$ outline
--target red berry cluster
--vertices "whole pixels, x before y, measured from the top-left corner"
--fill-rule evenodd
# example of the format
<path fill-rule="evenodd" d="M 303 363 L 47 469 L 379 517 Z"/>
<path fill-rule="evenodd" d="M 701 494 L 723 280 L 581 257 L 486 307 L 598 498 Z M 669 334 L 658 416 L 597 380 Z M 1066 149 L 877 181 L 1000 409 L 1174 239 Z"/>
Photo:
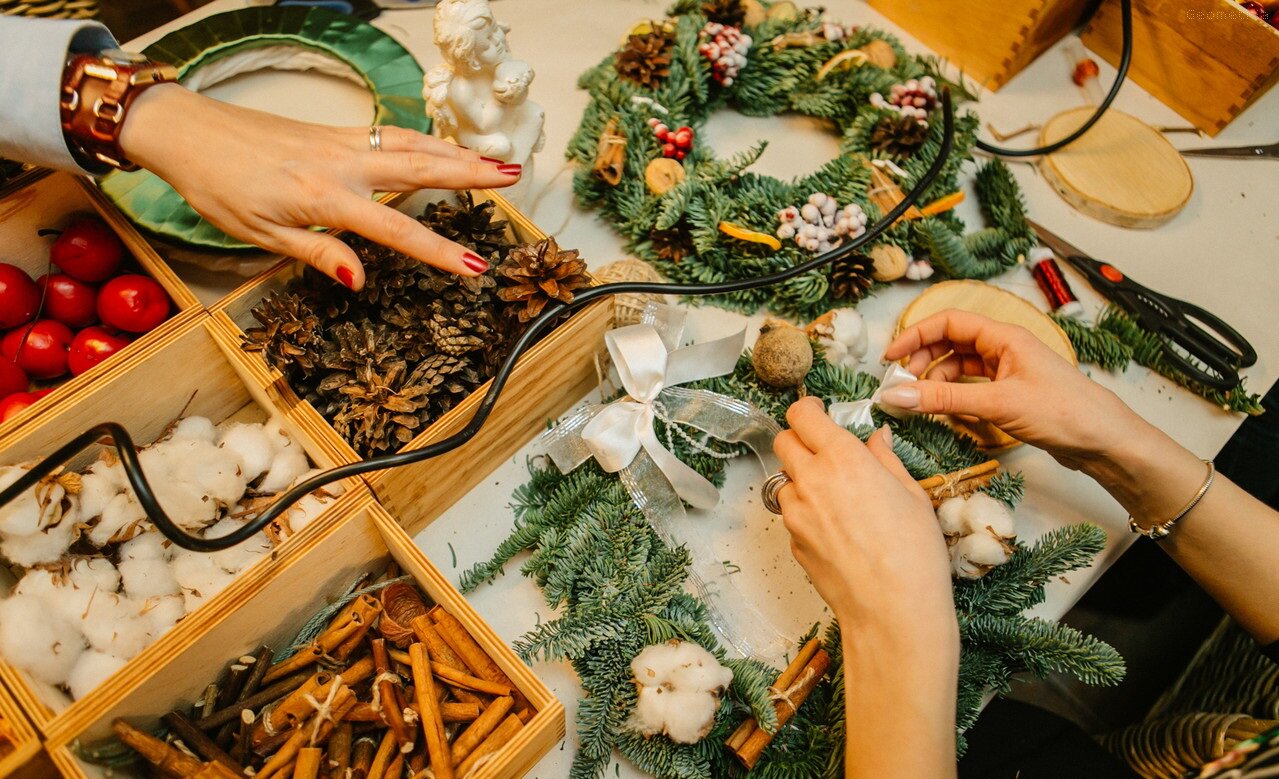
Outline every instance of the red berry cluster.
<path fill-rule="evenodd" d="M 694 130 L 688 126 L 682 126 L 675 130 L 671 130 L 666 124 L 654 117 L 648 120 L 648 124 L 653 131 L 656 138 L 663 143 L 662 151 L 664 157 L 677 159 L 682 161 L 691 150 L 694 137 Z"/>
<path fill-rule="evenodd" d="M 50 248 L 50 260 L 60 271 L 33 279 L 18 266 L 0 262 L 0 367 L 0 424 L 56 389 L 53 385 L 33 390 L 31 381 L 51 382 L 68 374 L 79 375 L 126 346 L 133 336 L 149 331 L 169 317 L 170 301 L 164 289 L 148 276 L 119 272 L 128 254 L 119 238 L 99 218 L 78 218 L 60 233 Z"/>

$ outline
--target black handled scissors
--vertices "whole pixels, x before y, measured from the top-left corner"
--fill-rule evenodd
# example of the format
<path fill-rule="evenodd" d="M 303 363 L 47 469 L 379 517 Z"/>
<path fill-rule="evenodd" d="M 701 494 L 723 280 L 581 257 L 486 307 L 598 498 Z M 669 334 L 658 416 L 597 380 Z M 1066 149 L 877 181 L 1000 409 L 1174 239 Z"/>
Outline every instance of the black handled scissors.
<path fill-rule="evenodd" d="M 1151 290 L 1130 279 L 1113 265 L 1092 258 L 1071 244 L 1032 221 L 1031 226 L 1045 245 L 1085 276 L 1097 291 L 1136 318 L 1140 325 L 1161 337 L 1165 358 L 1186 376 L 1210 388 L 1226 391 L 1239 384 L 1239 369 L 1254 365 L 1257 359 L 1256 351 L 1243 336 L 1221 319 L 1201 307 Z"/>

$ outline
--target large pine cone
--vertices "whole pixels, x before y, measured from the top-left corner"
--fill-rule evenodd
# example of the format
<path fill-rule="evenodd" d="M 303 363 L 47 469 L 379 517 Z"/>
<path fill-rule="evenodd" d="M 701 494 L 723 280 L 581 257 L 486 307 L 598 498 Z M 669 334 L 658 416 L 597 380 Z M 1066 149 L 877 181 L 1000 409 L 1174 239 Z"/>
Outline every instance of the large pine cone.
<path fill-rule="evenodd" d="M 549 237 L 537 243 L 513 248 L 505 262 L 496 270 L 503 284 L 498 291 L 499 299 L 508 302 L 526 304 L 518 313 L 519 322 L 527 322 L 539 315 L 549 301 L 553 300 L 565 303 L 573 301 L 573 291 L 590 286 L 590 278 L 586 273 L 586 265 L 576 249 L 561 251 L 554 238 Z"/>
<path fill-rule="evenodd" d="M 475 204 L 470 192 L 464 192 L 457 207 L 444 202 L 434 203 L 427 207 L 420 219 L 424 224 L 438 234 L 462 245 L 491 260 L 500 261 L 509 243 L 506 238 L 507 221 L 494 219 L 495 204 L 490 201 Z"/>
<path fill-rule="evenodd" d="M 630 35 L 624 48 L 615 56 L 615 68 L 620 75 L 635 82 L 648 89 L 656 89 L 670 73 L 672 37 L 663 31 Z"/>

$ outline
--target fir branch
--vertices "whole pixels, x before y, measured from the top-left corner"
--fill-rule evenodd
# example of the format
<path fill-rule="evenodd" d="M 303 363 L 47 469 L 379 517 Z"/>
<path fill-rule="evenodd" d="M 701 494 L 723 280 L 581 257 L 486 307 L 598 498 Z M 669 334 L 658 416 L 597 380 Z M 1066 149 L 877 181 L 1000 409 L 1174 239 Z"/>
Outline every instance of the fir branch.
<path fill-rule="evenodd" d="M 1073 317 L 1064 316 L 1054 313 L 1049 316 L 1066 332 L 1080 362 L 1094 364 L 1110 371 L 1118 370 L 1126 367 L 1133 358 L 1133 348 L 1120 340 L 1116 334 L 1108 330 L 1089 325 Z"/>

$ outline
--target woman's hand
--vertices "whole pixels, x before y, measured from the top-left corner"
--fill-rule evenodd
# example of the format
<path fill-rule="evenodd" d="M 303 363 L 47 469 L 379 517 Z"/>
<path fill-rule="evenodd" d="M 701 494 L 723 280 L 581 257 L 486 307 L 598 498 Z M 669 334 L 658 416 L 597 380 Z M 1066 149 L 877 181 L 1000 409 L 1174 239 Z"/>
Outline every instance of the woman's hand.
<path fill-rule="evenodd" d="M 945 541 L 928 497 L 893 453 L 889 428 L 878 430 L 866 444 L 831 420 L 819 398 L 806 398 L 792 405 L 786 416 L 791 428 L 778 436 L 773 447 L 791 481 L 778 494 L 793 553 L 820 594 L 842 621 L 864 625 L 878 622 L 920 624 L 928 628 L 955 623 L 948 556 Z"/>
<path fill-rule="evenodd" d="M 953 352 L 932 369 L 924 380 L 886 390 L 882 399 L 893 405 L 929 414 L 953 414 L 973 416 L 989 422 L 1018 439 L 1046 450 L 1067 468 L 1082 469 L 1149 426 L 1115 395 L 1086 377 L 1027 330 L 972 313 L 950 310 L 940 312 L 905 330 L 889 345 L 883 357 L 888 360 L 908 359 L 907 367 L 918 376 L 935 360 Z M 990 382 L 960 382 L 961 377 L 984 377 Z"/>
<path fill-rule="evenodd" d="M 853 779 L 891 776 L 943 778 L 955 775 L 954 737 L 959 645 L 946 544 L 929 499 L 892 452 L 891 432 L 885 426 L 865 444 L 829 419 L 820 399 L 806 398 L 793 404 L 786 415 L 791 428 L 778 436 L 774 448 L 791 480 L 778 494 L 785 525 L 792 537 L 792 551 L 840 622 L 844 660 L 847 734 L 845 776 Z M 908 732 L 912 734 L 909 750 L 886 749 Z"/>
<path fill-rule="evenodd" d="M 347 229 L 442 269 L 469 277 L 486 271 L 489 263 L 462 246 L 437 235 L 410 216 L 369 199 L 374 191 L 411 191 L 424 188 L 497 188 L 511 185 L 520 179 L 521 167 L 490 160 L 442 140 L 402 128 L 384 127 L 381 152 L 370 150 L 368 128 L 339 128 L 308 124 L 219 102 L 174 85 L 161 85 L 145 91 L 133 104 L 120 139 L 127 157 L 170 183 L 201 215 L 232 236 L 307 263 L 355 291 L 364 286 L 364 271 L 354 252 L 339 239 L 308 229 L 312 225 Z"/>

